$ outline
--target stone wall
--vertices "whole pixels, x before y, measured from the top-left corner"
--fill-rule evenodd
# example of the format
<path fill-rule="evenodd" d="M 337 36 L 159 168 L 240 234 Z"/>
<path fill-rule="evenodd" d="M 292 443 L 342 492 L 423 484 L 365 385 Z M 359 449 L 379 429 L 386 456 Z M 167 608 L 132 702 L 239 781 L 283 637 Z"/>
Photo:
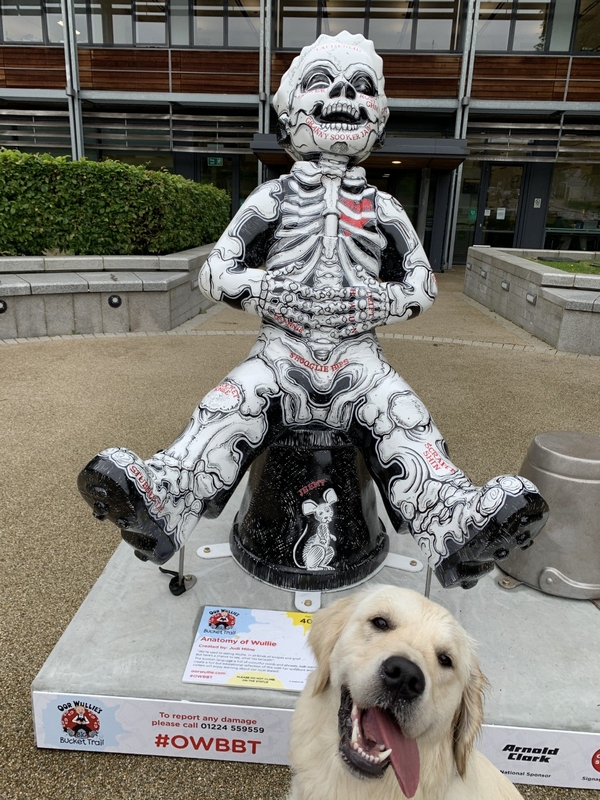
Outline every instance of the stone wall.
<path fill-rule="evenodd" d="M 464 290 L 465 294 L 559 350 L 600 356 L 600 275 L 572 274 L 529 260 L 536 257 L 555 258 L 568 258 L 572 260 L 600 260 L 600 253 L 489 248 L 476 245 L 468 250 Z"/>
<path fill-rule="evenodd" d="M 0 258 L 0 338 L 24 338 L 70 334 L 166 331 L 171 330 L 209 307 L 212 303 L 200 293 L 197 283 L 199 270 L 214 245 L 200 247 L 164 256 L 73 256 Z"/>

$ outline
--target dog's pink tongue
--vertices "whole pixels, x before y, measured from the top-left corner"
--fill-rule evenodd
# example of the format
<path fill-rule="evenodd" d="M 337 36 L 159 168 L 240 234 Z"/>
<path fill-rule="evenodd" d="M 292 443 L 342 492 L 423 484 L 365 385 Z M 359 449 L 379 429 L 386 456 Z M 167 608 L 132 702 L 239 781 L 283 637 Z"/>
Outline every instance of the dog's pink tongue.
<path fill-rule="evenodd" d="M 376 708 L 368 708 L 363 711 L 362 722 L 362 729 L 364 733 L 370 740 L 384 743 L 387 749 L 393 749 L 389 757 L 391 764 L 401 788 L 406 797 L 410 798 L 414 796 L 418 788 L 420 773 L 420 763 L 418 747 L 415 739 L 409 739 L 403 735 L 397 726 L 386 713 Z"/>

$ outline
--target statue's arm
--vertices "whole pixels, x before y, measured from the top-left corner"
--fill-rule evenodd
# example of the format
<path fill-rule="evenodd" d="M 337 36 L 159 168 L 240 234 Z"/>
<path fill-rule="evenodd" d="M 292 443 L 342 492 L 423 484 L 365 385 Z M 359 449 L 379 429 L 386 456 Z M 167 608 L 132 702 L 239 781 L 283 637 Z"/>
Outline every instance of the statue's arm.
<path fill-rule="evenodd" d="M 413 318 L 429 308 L 433 303 L 437 294 L 437 286 L 435 277 L 421 243 L 406 213 L 400 204 L 390 194 L 379 192 L 376 201 L 378 227 L 388 242 L 382 252 L 380 279 L 385 285 L 389 299 L 389 315 L 385 324 L 389 324 Z"/>
<path fill-rule="evenodd" d="M 234 308 L 260 314 L 258 303 L 265 274 L 263 266 L 279 219 L 281 186 L 280 182 L 276 180 L 262 184 L 247 199 L 236 214 L 216 244 L 200 271 L 199 278 L 199 289 L 208 297 L 216 301 L 224 302 Z"/>

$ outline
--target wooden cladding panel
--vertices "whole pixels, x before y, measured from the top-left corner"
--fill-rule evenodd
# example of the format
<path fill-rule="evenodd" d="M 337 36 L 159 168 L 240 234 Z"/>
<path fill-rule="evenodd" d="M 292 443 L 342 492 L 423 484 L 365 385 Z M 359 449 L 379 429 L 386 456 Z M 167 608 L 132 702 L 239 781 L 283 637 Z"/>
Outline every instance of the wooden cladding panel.
<path fill-rule="evenodd" d="M 63 48 L 49 48 L 37 47 L 0 47 L 0 86 L 7 88 L 19 88 L 64 89 L 66 82 Z"/>
<path fill-rule="evenodd" d="M 125 91 L 161 91 L 165 92 L 169 90 L 168 62 L 168 52 L 164 50 L 125 49 L 107 48 L 103 49 L 79 48 L 79 62 L 80 84 L 82 89 Z"/>
<path fill-rule="evenodd" d="M 257 93 L 259 89 L 259 56 L 257 51 L 224 51 L 176 50 L 171 52 L 172 74 L 172 91 L 179 92 L 214 93 L 238 94 Z"/>
<path fill-rule="evenodd" d="M 460 56 L 421 56 L 417 54 L 406 55 L 396 54 L 383 54 L 386 95 L 390 97 L 443 98 L 457 96 L 461 60 Z M 276 91 L 282 75 L 290 65 L 294 55 L 290 53 L 274 53 L 272 61 L 272 73 L 271 92 Z"/>
<path fill-rule="evenodd" d="M 296 53 L 282 52 L 272 52 L 271 67 L 271 92 L 274 93 L 278 88 L 282 76 L 287 70 L 291 64 Z"/>
<path fill-rule="evenodd" d="M 568 91 L 567 100 L 571 101 L 586 102 L 600 102 L 600 58 L 591 57 L 574 57 L 572 61 Z"/>
<path fill-rule="evenodd" d="M 471 96 L 478 99 L 492 99 L 554 101 L 563 101 L 568 69 L 568 57 L 520 56 L 476 56 Z"/>
<path fill-rule="evenodd" d="M 461 63 L 461 56 L 423 56 L 415 54 L 409 55 L 383 54 L 386 96 L 392 97 L 421 98 L 425 99 L 436 98 L 456 98 L 458 91 Z"/>

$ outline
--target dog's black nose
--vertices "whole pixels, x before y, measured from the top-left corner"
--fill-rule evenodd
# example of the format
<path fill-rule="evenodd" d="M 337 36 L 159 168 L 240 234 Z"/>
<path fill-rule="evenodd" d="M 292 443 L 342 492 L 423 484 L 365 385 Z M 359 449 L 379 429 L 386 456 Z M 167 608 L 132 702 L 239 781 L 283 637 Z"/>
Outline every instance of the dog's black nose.
<path fill-rule="evenodd" d="M 402 657 L 396 656 L 392 656 L 384 661 L 382 665 L 383 680 L 386 686 L 398 694 L 402 699 L 411 700 L 422 694 L 425 688 L 425 677 L 418 665 L 411 661 Z"/>

